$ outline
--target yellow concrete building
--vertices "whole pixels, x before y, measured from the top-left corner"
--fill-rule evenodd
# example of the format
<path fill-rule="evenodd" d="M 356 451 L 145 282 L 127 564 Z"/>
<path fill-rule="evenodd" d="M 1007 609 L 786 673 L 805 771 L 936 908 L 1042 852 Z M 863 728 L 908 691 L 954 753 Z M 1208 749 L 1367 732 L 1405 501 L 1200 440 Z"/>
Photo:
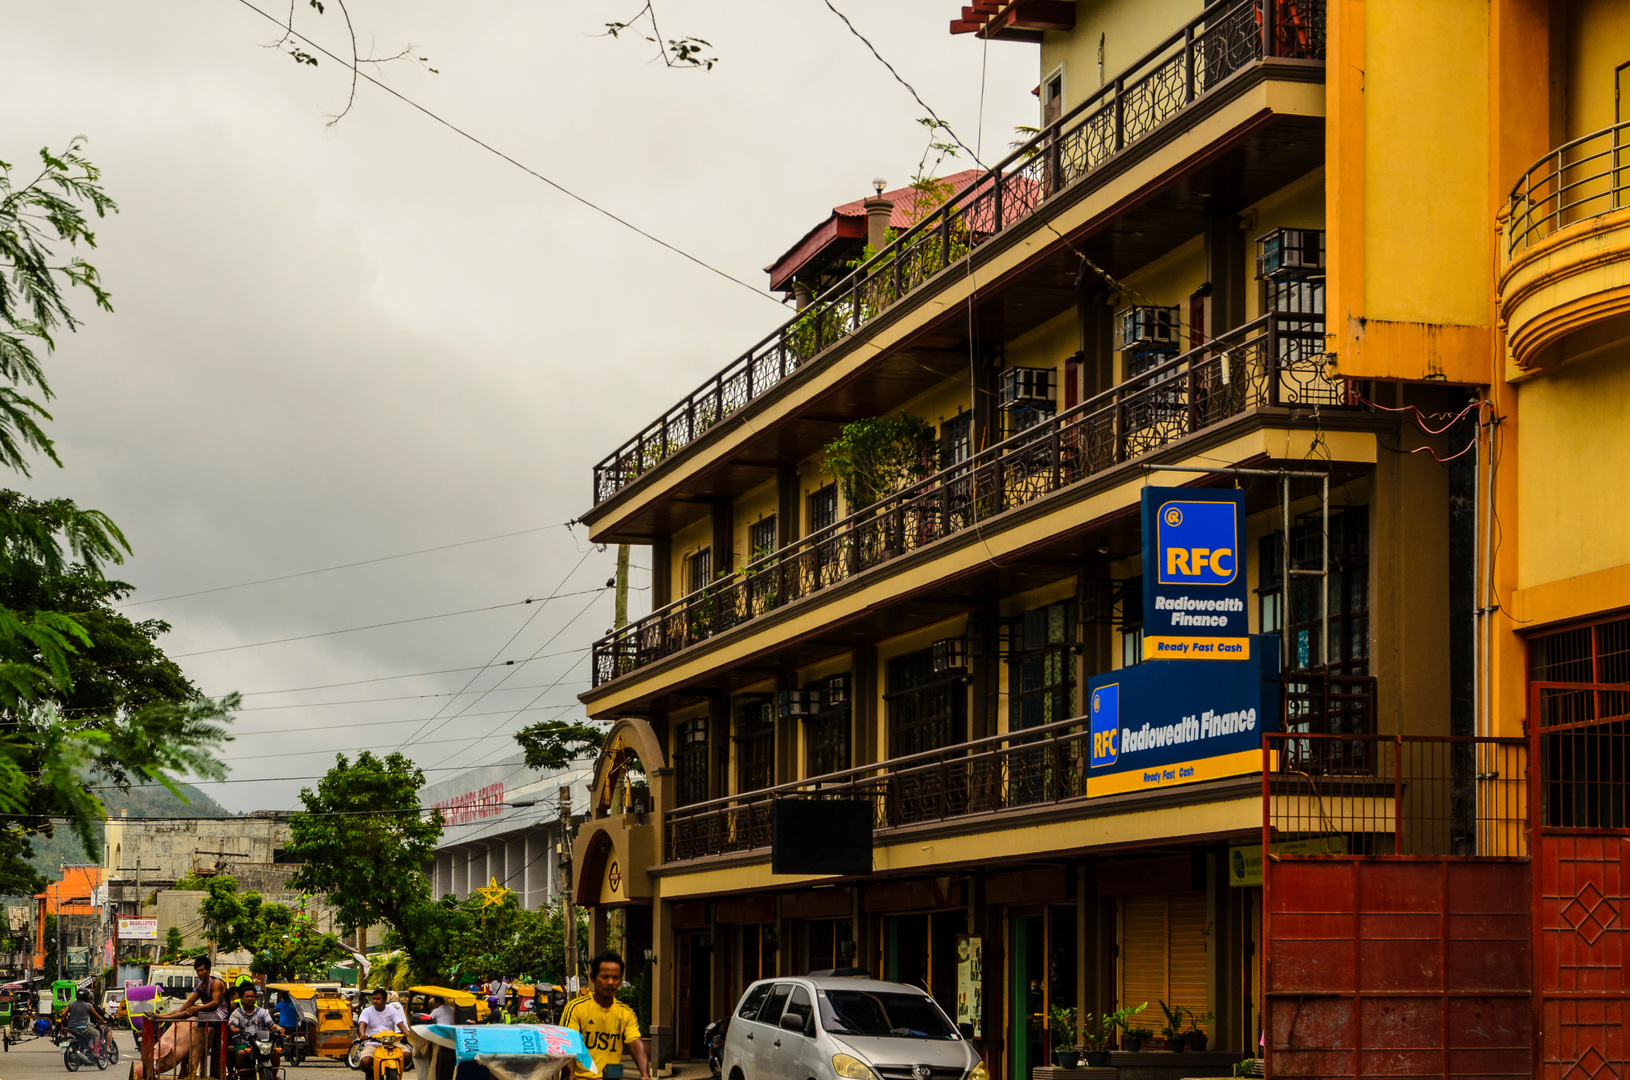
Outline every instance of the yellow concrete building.
<path fill-rule="evenodd" d="M 1064 1038 L 1055 1010 L 1101 1013 L 1149 1002 L 1132 1027 L 1164 1027 L 1158 1001 L 1186 1011 L 1205 1053 L 1114 1061 L 1175 1076 L 1224 1075 L 1240 1057 L 1275 1054 L 1275 1075 L 1363 1075 L 1379 1034 L 1330 1034 L 1348 1064 L 1307 1065 L 1291 953 L 1269 949 L 1265 904 L 1288 937 L 1332 895 L 1263 894 L 1263 874 L 1302 859 L 1376 873 L 1526 867 L 1541 827 L 1624 828 L 1623 743 L 1528 771 L 1538 710 L 1577 721 L 1623 714 L 1623 698 L 1535 686 L 1630 683 L 1630 5 L 1606 0 L 975 0 L 950 29 L 1038 50 L 1039 135 L 923 202 L 920 190 L 876 191 L 795 240 L 771 271 L 799 312 L 599 463 L 586 522 L 597 542 L 644 545 L 653 566 L 653 612 L 596 643 L 589 715 L 615 722 L 597 773 L 594 817 L 576 838 L 577 901 L 623 915 L 633 967 L 645 973 L 658 1060 L 702 1056 L 701 1031 L 759 978 L 851 966 L 927 988 L 977 1042 L 991 1076 L 1027 1080 Z M 1244 753 L 1167 757 L 1177 768 L 1114 772 L 1094 738 L 1100 688 L 1120 686 L 1122 756 L 1161 695 L 1198 703 L 1234 661 L 1160 660 L 1150 594 L 1140 504 L 1149 486 L 1236 497 L 1243 516 L 1229 551 L 1270 733 Z M 772 827 L 780 803 L 863 803 L 871 809 L 871 871 L 828 875 L 774 873 Z M 1497 1048 L 1506 1063 L 1586 1060 L 1552 1038 L 1574 1022 L 1541 1001 L 1544 929 L 1535 921 L 1509 992 L 1538 1018 Z M 914 438 L 881 442 L 899 469 L 843 475 L 828 452 L 847 424 L 913 416 Z M 1446 1020 L 1423 1073 L 1458 1074 L 1455 1020 Z M 1452 1018 L 1473 990 L 1448 980 L 1430 1001 Z M 1516 921 L 1539 918 L 1536 883 Z M 1368 897 L 1354 911 L 1408 912 Z"/>

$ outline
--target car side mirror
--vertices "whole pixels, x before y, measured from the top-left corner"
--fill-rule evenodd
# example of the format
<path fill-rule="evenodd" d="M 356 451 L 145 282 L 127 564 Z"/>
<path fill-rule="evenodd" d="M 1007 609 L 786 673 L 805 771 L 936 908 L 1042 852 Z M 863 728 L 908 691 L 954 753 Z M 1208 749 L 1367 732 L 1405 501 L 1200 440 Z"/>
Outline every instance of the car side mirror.
<path fill-rule="evenodd" d="M 808 1025 L 806 1018 L 789 1012 L 782 1015 L 778 1025 L 784 1030 L 802 1035 L 806 1034 Z"/>

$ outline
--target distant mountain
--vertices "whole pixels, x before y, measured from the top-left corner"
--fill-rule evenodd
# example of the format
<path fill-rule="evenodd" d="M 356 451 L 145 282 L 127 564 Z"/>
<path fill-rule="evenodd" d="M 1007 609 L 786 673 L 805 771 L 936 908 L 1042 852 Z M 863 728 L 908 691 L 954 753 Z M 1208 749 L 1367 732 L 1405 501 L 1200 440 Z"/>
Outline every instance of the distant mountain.
<path fill-rule="evenodd" d="M 221 818 L 234 816 L 199 789 L 187 784 L 178 784 L 181 798 L 158 783 L 132 786 L 128 793 L 111 790 L 99 791 L 108 817 L 118 818 L 123 810 L 130 818 L 170 817 L 174 816 Z M 77 839 L 65 828 L 59 826 L 52 837 L 32 837 L 33 856 L 30 861 L 35 868 L 53 879 L 57 878 L 63 865 L 95 863 Z"/>

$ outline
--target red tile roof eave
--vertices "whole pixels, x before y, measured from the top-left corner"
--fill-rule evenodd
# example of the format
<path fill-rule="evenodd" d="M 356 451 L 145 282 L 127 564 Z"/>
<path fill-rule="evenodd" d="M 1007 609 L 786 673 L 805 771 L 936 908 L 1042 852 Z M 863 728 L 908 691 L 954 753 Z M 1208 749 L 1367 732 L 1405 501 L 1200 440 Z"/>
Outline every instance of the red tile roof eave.
<path fill-rule="evenodd" d="M 790 287 L 790 280 L 816 255 L 834 240 L 840 238 L 863 237 L 867 234 L 863 217 L 858 223 L 851 218 L 841 217 L 835 212 L 825 222 L 811 230 L 775 263 L 765 269 L 771 276 L 770 287 L 772 291 Z"/>
<path fill-rule="evenodd" d="M 771 275 L 770 290 L 781 290 L 816 255 L 836 238 L 864 238 L 867 234 L 865 198 L 835 206 L 828 220 L 812 229 L 774 263 L 764 269 Z M 895 205 L 890 217 L 890 226 L 902 232 L 916 223 L 910 214 L 914 189 L 910 185 L 882 193 Z M 951 194 L 955 195 L 984 176 L 980 169 L 967 169 L 938 178 L 939 183 L 951 185 Z"/>

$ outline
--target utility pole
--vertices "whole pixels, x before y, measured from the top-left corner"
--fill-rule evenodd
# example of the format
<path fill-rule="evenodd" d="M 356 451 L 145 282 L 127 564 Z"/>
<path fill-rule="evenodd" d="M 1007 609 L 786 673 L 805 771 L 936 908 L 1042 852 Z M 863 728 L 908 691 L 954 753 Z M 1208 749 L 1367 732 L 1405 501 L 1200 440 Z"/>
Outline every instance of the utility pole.
<path fill-rule="evenodd" d="M 614 618 L 614 630 L 620 630 L 627 625 L 627 607 L 629 580 L 630 546 L 622 543 L 618 548 L 615 583 Z"/>
<path fill-rule="evenodd" d="M 563 911 L 565 926 L 565 939 L 564 952 L 568 978 L 579 977 L 577 932 L 573 891 L 573 875 L 570 828 L 572 809 L 572 797 L 570 784 L 563 784 L 559 790 Z"/>
<path fill-rule="evenodd" d="M 62 882 L 60 878 L 56 885 L 56 940 L 55 944 L 56 960 L 56 980 L 62 980 L 62 923 L 63 919 L 60 896 Z M 66 866 L 64 865 L 59 872 L 65 875 Z"/>

